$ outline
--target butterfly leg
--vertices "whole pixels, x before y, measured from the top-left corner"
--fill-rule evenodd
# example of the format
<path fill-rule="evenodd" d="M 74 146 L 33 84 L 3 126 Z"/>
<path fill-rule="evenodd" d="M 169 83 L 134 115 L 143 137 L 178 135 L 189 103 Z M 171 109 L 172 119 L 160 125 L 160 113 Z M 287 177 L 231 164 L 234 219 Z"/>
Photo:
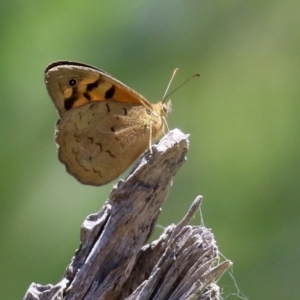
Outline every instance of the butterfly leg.
<path fill-rule="evenodd" d="M 152 122 L 150 122 L 149 127 L 149 148 L 151 155 L 152 153 L 152 129 L 153 131 L 152 127 L 153 129 Z"/>

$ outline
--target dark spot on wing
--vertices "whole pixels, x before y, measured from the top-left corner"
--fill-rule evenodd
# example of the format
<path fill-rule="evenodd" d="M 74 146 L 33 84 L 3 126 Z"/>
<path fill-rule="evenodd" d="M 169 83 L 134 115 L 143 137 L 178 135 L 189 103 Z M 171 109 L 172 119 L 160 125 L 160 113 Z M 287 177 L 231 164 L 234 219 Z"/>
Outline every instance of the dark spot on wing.
<path fill-rule="evenodd" d="M 107 111 L 108 114 L 110 112 L 110 108 L 108 104 L 109 103 L 106 103 Z"/>
<path fill-rule="evenodd" d="M 100 143 L 96 143 L 97 146 L 99 146 L 101 153 L 102 151 L 102 145 Z"/>
<path fill-rule="evenodd" d="M 90 97 L 89 93 L 85 92 L 84 94 L 83 92 L 84 97 L 89 101 L 91 101 L 91 97 Z"/>
<path fill-rule="evenodd" d="M 76 101 L 77 101 L 78 97 L 78 95 L 76 89 L 74 89 L 72 94 L 71 97 L 70 96 L 67 100 L 66 98 L 64 102 L 64 107 L 67 111 L 71 109 Z"/>
<path fill-rule="evenodd" d="M 127 109 L 125 108 L 123 108 L 124 112 L 124 115 L 127 115 Z"/>
<path fill-rule="evenodd" d="M 100 171 L 95 169 L 94 167 L 93 170 L 93 171 L 98 174 L 102 179 L 103 177 Z"/>
<path fill-rule="evenodd" d="M 98 87 L 101 81 L 99 77 L 95 82 L 88 84 L 87 83 L 86 90 L 87 92 L 92 90 Z"/>
<path fill-rule="evenodd" d="M 96 103 L 92 103 L 89 107 L 90 110 L 96 109 L 97 105 L 96 107 Z"/>
<path fill-rule="evenodd" d="M 115 92 L 115 87 L 113 84 L 112 87 L 107 90 L 105 94 L 105 99 L 109 99 L 113 97 Z"/>
<path fill-rule="evenodd" d="M 115 132 L 115 129 L 113 125 L 111 128 L 110 128 L 112 132 Z"/>
<path fill-rule="evenodd" d="M 78 82 L 76 78 L 73 78 L 69 79 L 68 83 L 70 87 L 75 87 L 76 86 Z"/>
<path fill-rule="evenodd" d="M 124 145 L 121 141 L 117 136 L 114 136 L 115 140 L 119 142 L 122 147 L 124 147 Z"/>
<path fill-rule="evenodd" d="M 112 158 L 116 158 L 115 157 L 110 151 L 111 150 L 107 150 L 104 152 L 107 152 Z"/>

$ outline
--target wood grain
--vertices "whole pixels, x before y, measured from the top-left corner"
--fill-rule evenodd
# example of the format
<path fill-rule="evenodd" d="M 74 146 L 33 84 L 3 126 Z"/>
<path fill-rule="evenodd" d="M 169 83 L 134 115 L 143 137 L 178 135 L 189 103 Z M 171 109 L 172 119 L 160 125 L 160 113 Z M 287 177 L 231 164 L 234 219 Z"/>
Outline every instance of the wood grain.
<path fill-rule="evenodd" d="M 188 137 L 179 130 L 175 129 L 161 139 L 157 145 L 153 145 L 152 152 L 148 151 L 143 155 L 135 165 L 132 172 L 124 181 L 120 180 L 113 189 L 107 201 L 98 213 L 88 216 L 82 226 L 80 234 L 81 243 L 65 273 L 63 279 L 55 285 L 40 285 L 32 282 L 25 296 L 24 300 L 53 300 L 58 299 L 77 300 L 82 299 L 86 300 L 157 299 L 163 300 L 172 299 L 219 299 L 219 289 L 215 282 L 231 265 L 230 260 L 219 263 L 217 245 L 210 230 L 202 226 L 192 226 L 188 224 L 201 202 L 201 197 L 197 197 L 185 217 L 177 224 L 168 226 L 158 240 L 145 245 L 152 232 L 164 201 L 172 182 L 173 177 L 184 162 L 188 147 Z"/>

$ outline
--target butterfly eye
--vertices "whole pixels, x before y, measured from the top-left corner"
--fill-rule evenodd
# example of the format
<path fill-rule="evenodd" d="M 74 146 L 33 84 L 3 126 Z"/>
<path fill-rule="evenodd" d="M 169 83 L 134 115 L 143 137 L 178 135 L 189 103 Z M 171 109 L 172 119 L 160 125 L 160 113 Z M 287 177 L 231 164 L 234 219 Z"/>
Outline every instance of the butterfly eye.
<path fill-rule="evenodd" d="M 77 79 L 76 78 L 73 78 L 69 79 L 68 83 L 70 87 L 75 87 L 77 84 Z"/>
<path fill-rule="evenodd" d="M 163 113 L 166 114 L 169 112 L 169 109 L 166 104 L 163 104 L 162 107 Z"/>

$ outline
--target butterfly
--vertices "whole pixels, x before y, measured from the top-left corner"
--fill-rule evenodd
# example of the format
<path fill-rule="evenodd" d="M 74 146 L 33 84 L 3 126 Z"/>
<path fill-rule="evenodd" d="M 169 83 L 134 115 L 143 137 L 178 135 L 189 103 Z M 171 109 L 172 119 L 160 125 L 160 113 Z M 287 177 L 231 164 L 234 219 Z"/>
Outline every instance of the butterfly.
<path fill-rule="evenodd" d="M 141 95 L 104 71 L 92 66 L 80 63 L 67 61 L 60 61 L 50 64 L 45 71 L 45 81 L 48 92 L 58 112 L 60 119 L 56 122 L 55 139 L 58 149 L 59 160 L 66 166 L 67 171 L 82 183 L 97 186 L 103 185 L 115 179 L 122 173 L 144 152 L 151 146 L 152 141 L 156 140 L 163 134 L 166 123 L 166 118 L 171 109 L 171 102 L 161 101 L 155 104 L 150 103 Z"/>

